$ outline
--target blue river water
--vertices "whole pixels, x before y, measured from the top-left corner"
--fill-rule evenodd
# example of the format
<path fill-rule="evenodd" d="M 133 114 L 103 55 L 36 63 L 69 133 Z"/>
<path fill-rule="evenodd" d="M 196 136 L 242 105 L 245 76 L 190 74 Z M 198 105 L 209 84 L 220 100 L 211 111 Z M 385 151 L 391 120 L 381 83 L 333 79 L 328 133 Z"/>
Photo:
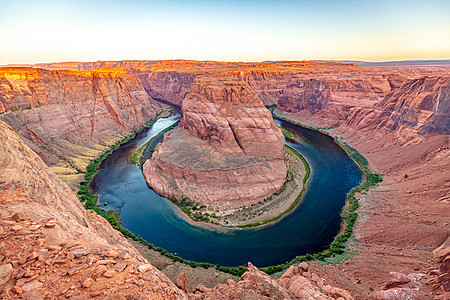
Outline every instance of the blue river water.
<path fill-rule="evenodd" d="M 157 194 L 148 187 L 139 168 L 131 163 L 129 158 L 134 151 L 159 132 L 179 119 L 178 114 L 167 118 L 159 119 L 149 130 L 140 134 L 134 139 L 123 145 L 104 160 L 100 167 L 100 172 L 93 180 L 92 188 L 99 196 L 99 203 L 107 202 L 105 209 L 113 209 L 119 212 L 122 226 L 151 243 L 183 258 L 200 262 L 206 262 L 228 266 L 237 266 L 250 262 L 259 267 L 279 264 L 290 260 L 298 255 L 322 251 L 331 243 L 335 235 L 339 232 L 341 219 L 340 213 L 346 199 L 347 192 L 362 181 L 362 172 L 344 150 L 337 145 L 332 138 L 319 132 L 279 120 L 274 121 L 293 133 L 293 137 L 285 142 L 301 153 L 310 164 L 312 171 L 303 200 L 297 208 L 275 224 L 261 228 L 239 230 L 206 228 L 187 221 L 178 208 L 168 200 Z"/>

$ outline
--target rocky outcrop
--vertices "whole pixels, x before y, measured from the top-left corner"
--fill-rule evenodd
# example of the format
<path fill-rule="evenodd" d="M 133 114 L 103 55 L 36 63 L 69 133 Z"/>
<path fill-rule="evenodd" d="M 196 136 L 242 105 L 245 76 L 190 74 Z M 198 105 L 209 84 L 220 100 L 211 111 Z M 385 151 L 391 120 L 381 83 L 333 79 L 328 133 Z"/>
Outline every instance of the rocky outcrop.
<path fill-rule="evenodd" d="M 189 296 L 189 299 L 285 299 L 320 299 L 325 300 L 330 299 L 337 299 L 354 300 L 348 291 L 328 285 L 324 279 L 320 278 L 315 274 L 301 268 L 292 266 L 286 271 L 280 279 L 276 280 L 259 270 L 249 262 L 247 271 L 243 274 L 238 282 L 230 280 L 227 283 L 218 285 L 211 289 L 206 288 L 200 284 Z"/>
<path fill-rule="evenodd" d="M 163 274 L 150 265 L 127 241 L 122 235 L 111 227 L 108 222 L 91 211 L 86 211 L 67 185 L 60 180 L 29 147 L 25 145 L 11 127 L 0 121 L 0 211 L 0 298 L 15 298 L 40 299 L 46 297 L 70 297 L 91 298 L 101 296 L 122 299 L 129 295 L 140 295 L 145 298 L 166 299 L 186 299 L 185 295 Z"/>
<path fill-rule="evenodd" d="M 265 108 L 252 90 L 243 81 L 227 77 L 197 77 L 182 105 L 181 127 L 174 130 L 156 150 L 151 159 L 144 164 L 143 171 L 147 183 L 157 192 L 168 197 L 179 199 L 187 198 L 192 201 L 219 207 L 220 209 L 233 208 L 254 203 L 279 190 L 283 184 L 286 174 L 286 167 L 284 161 L 284 139 L 281 132 L 273 122 L 270 112 Z"/>
<path fill-rule="evenodd" d="M 406 81 L 401 87 L 390 93 L 381 101 L 375 105 L 373 109 L 357 109 L 347 120 L 346 125 L 350 127 L 355 127 L 359 129 L 367 129 L 369 128 L 373 130 L 386 129 L 397 132 L 404 136 L 408 134 L 427 134 L 431 133 L 443 135 L 450 135 L 450 77 L 446 76 L 442 77 L 425 77 Z"/>
<path fill-rule="evenodd" d="M 438 263 L 438 268 L 431 271 L 430 274 L 432 277 L 427 282 L 428 287 L 437 294 L 436 299 L 441 299 L 445 300 L 450 298 L 450 237 L 448 237 L 444 243 L 433 251 L 434 259 Z"/>
<path fill-rule="evenodd" d="M 388 280 L 384 285 L 382 289 L 374 292 L 369 295 L 370 299 L 375 300 L 390 300 L 413 299 L 419 299 L 416 294 L 416 291 L 423 288 L 424 284 L 420 281 L 424 276 L 424 274 L 417 274 L 415 273 L 407 275 L 407 276 L 401 273 L 395 272 L 390 272 Z"/>
<path fill-rule="evenodd" d="M 226 153 L 239 154 L 268 158 L 282 159 L 284 140 L 282 133 L 273 122 L 270 112 L 264 108 L 256 94 L 241 80 L 229 78 L 219 78 L 212 76 L 198 78 L 191 88 L 190 93 L 183 103 L 181 120 L 180 125 L 191 134 L 203 140 L 207 140 L 215 147 Z"/>
<path fill-rule="evenodd" d="M 381 288 L 390 272 L 429 274 L 429 269 L 433 269 L 428 287 L 443 300 L 446 281 L 446 259 L 439 262 L 439 268 L 429 261 L 430 249 L 436 248 L 448 235 L 448 206 L 449 200 L 448 171 L 450 167 L 448 134 L 448 68 L 418 69 L 364 68 L 339 64 L 298 62 L 262 63 L 253 64 L 180 61 L 151 61 L 141 62 L 126 61 L 120 62 L 43 64 L 39 67 L 53 69 L 98 70 L 94 72 L 55 71 L 18 68 L 0 68 L 0 119 L 5 120 L 21 135 L 25 142 L 49 164 L 55 166 L 62 161 L 76 173 L 85 166 L 77 158 L 84 156 L 91 158 L 98 156 L 107 144 L 113 143 L 127 133 L 142 126 L 142 121 L 153 116 L 158 109 L 147 94 L 179 104 L 189 98 L 188 94 L 196 76 L 208 74 L 224 74 L 244 81 L 266 105 L 278 103 L 278 107 L 300 122 L 317 127 L 339 126 L 329 133 L 341 137 L 364 155 L 383 177 L 383 181 L 378 188 L 360 196 L 359 222 L 355 228 L 355 236 L 358 240 L 355 252 L 360 254 L 345 263 L 323 267 L 329 282 L 351 291 L 356 299 L 367 299 L 374 287 Z M 48 237 L 51 255 L 55 257 L 56 238 L 49 234 L 52 230 L 58 230 L 71 238 L 80 238 L 60 229 L 68 216 L 57 213 L 56 218 L 47 222 L 46 217 L 56 215 L 52 209 L 42 210 L 40 204 L 29 204 L 33 207 L 23 211 L 27 214 L 36 210 L 45 217 L 36 219 L 20 216 L 13 217 L 23 201 L 33 202 L 28 192 L 37 197 L 50 194 L 45 189 L 36 187 L 48 181 L 51 175 L 34 170 L 31 174 L 39 179 L 40 184 L 11 175 L 11 179 L 25 185 L 26 189 L 2 190 L 1 234 L 20 253 L 18 245 L 29 244 L 31 240 L 21 239 L 31 235 L 22 235 L 21 226 L 28 232 L 34 229 Z M 215 158 L 219 143 L 200 139 L 195 136 L 215 136 L 200 130 L 194 136 L 184 129 L 172 132 L 168 139 L 182 138 L 196 150 L 184 152 L 186 146 L 180 143 L 175 147 L 188 167 L 179 168 L 169 162 L 172 157 L 159 161 L 157 167 L 167 170 L 189 189 L 189 182 L 198 174 L 186 155 L 198 152 L 201 158 Z M 250 171 L 250 161 L 228 160 L 223 163 L 247 166 L 248 176 L 241 177 L 242 172 L 237 169 L 224 173 L 203 172 L 204 178 L 212 180 L 222 176 L 225 186 L 230 186 L 245 197 L 246 184 L 252 180 L 265 182 L 257 177 L 262 164 Z M 19 257 L 1 254 L 0 283 L 7 281 L 7 287 L 15 278 L 14 269 Z M 99 232 L 108 232 L 105 237 L 109 244 L 117 238 L 107 223 L 90 214 L 87 219 L 77 213 L 78 221 L 94 227 Z M 67 211 L 78 210 L 65 202 L 63 197 L 55 202 L 59 208 Z M 41 284 L 31 278 L 24 287 L 28 292 Z M 86 242 L 91 243 L 91 235 L 75 224 L 74 230 L 86 235 Z M 227 140 L 222 147 L 231 153 L 238 148 Z M 168 186 L 164 193 L 174 190 L 162 175 L 161 186 Z M 415 292 L 420 299 L 430 299 L 434 296 Z M 191 192 L 207 192 L 213 188 L 204 183 L 204 189 Z M 244 186 L 240 192 L 230 182 Z M 208 128 L 197 122 L 192 128 Z M 163 143 L 158 151 L 167 153 Z M 74 248 L 62 253 L 66 258 Z M 4 178 L 2 184 L 10 181 L 9 175 Z M 90 249 L 99 249 L 98 244 L 93 244 Z M 18 286 L 9 293 L 22 290 Z M 41 272 L 35 261 L 32 266 Z M 67 292 L 71 286 L 67 283 L 64 287 Z M 91 280 L 87 280 L 83 286 L 89 286 Z M 76 261 L 71 267 L 85 262 Z M 58 185 L 51 187 L 57 192 Z M 382 288 L 382 293 L 391 290 Z"/>

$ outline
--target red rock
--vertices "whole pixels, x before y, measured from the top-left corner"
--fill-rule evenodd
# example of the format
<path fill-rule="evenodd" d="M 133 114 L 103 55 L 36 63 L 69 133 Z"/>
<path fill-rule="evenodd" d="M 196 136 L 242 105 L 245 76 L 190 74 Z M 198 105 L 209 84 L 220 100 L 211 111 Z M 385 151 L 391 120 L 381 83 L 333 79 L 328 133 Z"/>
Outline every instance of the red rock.
<path fill-rule="evenodd" d="M 36 231 L 42 227 L 42 225 L 36 224 L 34 225 L 32 225 L 28 227 L 28 230 L 32 231 Z"/>
<path fill-rule="evenodd" d="M 88 266 L 88 264 L 80 264 L 82 265 L 78 265 L 68 270 L 67 273 L 69 275 L 73 275 L 81 271 L 82 270 L 86 269 Z"/>
<path fill-rule="evenodd" d="M 12 265 L 8 263 L 9 264 L 4 264 L 0 265 L 0 291 L 2 290 L 5 285 L 10 279 L 13 269 Z"/>
<path fill-rule="evenodd" d="M 350 294 L 349 292 L 343 289 L 335 287 L 331 287 L 330 285 L 325 285 L 323 288 L 324 292 L 325 292 L 330 296 L 333 298 L 337 299 L 342 298 L 346 300 L 352 300 L 354 299 Z"/>
<path fill-rule="evenodd" d="M 211 288 L 207 288 L 202 284 L 201 283 L 195 288 L 194 292 L 197 292 L 195 291 L 202 293 L 209 293 L 211 290 Z"/>
<path fill-rule="evenodd" d="M 107 268 L 103 265 L 99 265 L 101 266 L 96 267 L 92 275 L 92 276 L 94 279 L 98 277 L 107 271 Z"/>
<path fill-rule="evenodd" d="M 410 282 L 410 279 L 405 275 L 401 273 L 395 272 L 390 272 L 388 281 L 386 283 L 384 289 L 387 289 L 397 287 L 406 284 Z"/>
<path fill-rule="evenodd" d="M 108 251 L 107 254 L 107 255 L 112 257 L 115 258 L 119 257 L 119 254 L 117 250 L 112 249 Z"/>
<path fill-rule="evenodd" d="M 304 262 L 301 262 L 298 267 L 300 267 L 298 268 L 305 272 L 308 272 L 308 263 Z"/>
<path fill-rule="evenodd" d="M 116 273 L 116 271 L 112 269 L 110 269 L 108 270 L 102 274 L 105 277 L 109 278 L 113 277 Z"/>
<path fill-rule="evenodd" d="M 448 179 L 448 128 L 446 124 L 448 107 L 448 74 L 441 70 L 362 68 L 332 64 L 297 63 L 272 63 L 241 69 L 230 63 L 226 63 L 228 74 L 244 80 L 265 103 L 278 103 L 278 108 L 294 112 L 312 125 L 321 127 L 338 126 L 332 133 L 341 136 L 367 157 L 373 167 L 382 173 L 384 181 L 377 190 L 368 192 L 358 213 L 362 218 L 355 229 L 363 245 L 372 245 L 358 249 L 359 255 L 345 266 L 345 272 L 325 265 L 324 272 L 345 286 L 354 289 L 361 299 L 385 276 L 387 269 L 448 269 L 445 255 L 440 262 L 428 262 L 429 250 L 448 237 L 446 206 L 449 200 L 445 189 Z M 78 70 L 91 70 L 100 66 L 107 67 L 116 66 L 139 69 L 139 75 L 119 75 L 30 69 L 0 69 L 0 112 L 7 111 L 0 119 L 5 120 L 22 136 L 25 142 L 18 142 L 10 127 L 0 122 L 0 154 L 8 153 L 5 160 L 0 160 L 0 170 L 17 170 L 0 174 L 0 182 L 6 182 L 11 186 L 9 191 L 1 189 L 2 212 L 8 210 L 7 217 L 18 211 L 24 211 L 31 220 L 44 220 L 54 216 L 59 226 L 53 230 L 44 230 L 36 233 L 47 235 L 44 239 L 79 239 L 86 249 L 110 249 L 114 247 L 123 247 L 132 252 L 133 257 L 143 258 L 105 223 L 95 228 L 71 191 L 56 178 L 25 144 L 29 145 L 51 164 L 56 164 L 60 158 L 38 147 L 52 138 L 57 142 L 66 135 L 70 141 L 79 136 L 97 144 L 102 136 L 117 132 L 123 128 L 129 132 L 142 126 L 148 119 L 150 101 L 134 101 L 143 90 L 170 101 L 181 103 L 191 87 L 193 80 L 209 62 L 151 62 L 151 73 L 142 72 L 144 62 L 55 63 L 54 68 L 72 68 Z M 440 272 L 433 277 L 439 289 L 447 282 Z M 309 272 L 313 286 L 318 284 L 314 273 Z M 47 285 L 52 292 L 59 293 L 57 285 Z M 30 244 L 21 239 L 13 249 L 18 250 L 21 244 Z M 293 275 L 291 284 L 304 280 Z M 363 283 L 354 288 L 355 276 Z M 246 293 L 257 290 L 248 284 Z M 57 265 L 48 266 L 52 272 L 57 270 Z M 270 294 L 270 288 L 264 290 L 263 295 Z M 8 259 L 2 252 L 1 261 Z M 29 110 L 22 110 L 26 107 L 35 107 Z"/>
<path fill-rule="evenodd" d="M 26 220 L 26 215 L 22 212 L 17 212 L 11 217 L 14 221 L 18 222 L 21 221 Z"/>
<path fill-rule="evenodd" d="M 119 262 L 114 265 L 114 269 L 119 272 L 121 272 L 127 267 L 127 263 L 123 262 Z"/>
<path fill-rule="evenodd" d="M 21 294 L 23 293 L 23 289 L 21 287 L 15 286 L 12 288 L 12 291 L 16 294 Z"/>
<path fill-rule="evenodd" d="M 69 252 L 71 253 L 75 256 L 74 257 L 78 259 L 79 258 L 87 255 L 91 253 L 92 251 L 93 250 L 85 249 L 76 249 L 76 250 Z"/>
<path fill-rule="evenodd" d="M 106 260 L 100 260 L 95 263 L 99 265 L 105 265 L 114 264 L 117 262 L 114 260 L 108 259 Z"/>
<path fill-rule="evenodd" d="M 414 292 L 412 289 L 402 288 L 395 288 L 393 289 L 376 291 L 370 294 L 369 297 L 372 300 L 394 300 L 409 299 L 413 299 Z"/>
<path fill-rule="evenodd" d="M 32 281 L 26 283 L 21 287 L 24 292 L 27 292 L 32 290 L 37 289 L 43 286 L 44 285 L 40 282 L 36 280 L 32 280 Z"/>
<path fill-rule="evenodd" d="M 88 288 L 94 283 L 94 280 L 92 278 L 88 278 L 84 280 L 82 284 L 83 287 Z"/>
<path fill-rule="evenodd" d="M 119 292 L 115 293 L 114 293 L 103 298 L 103 300 L 127 300 L 124 295 Z"/>
<path fill-rule="evenodd" d="M 54 245 L 52 246 L 47 246 L 47 249 L 50 251 L 56 251 L 58 252 L 62 250 L 62 248 L 63 247 Z"/>
<path fill-rule="evenodd" d="M 434 250 L 433 249 L 433 254 L 434 258 L 440 261 L 443 261 L 443 259 L 450 255 L 450 235 L 441 246 L 440 246 Z"/>
<path fill-rule="evenodd" d="M 181 272 L 176 278 L 174 282 L 175 285 L 186 293 L 188 294 L 189 292 L 188 282 L 184 272 Z"/>
<path fill-rule="evenodd" d="M 150 270 L 152 270 L 155 268 L 150 264 L 145 264 L 138 266 L 138 268 L 137 268 L 139 272 L 144 273 Z"/>
<path fill-rule="evenodd" d="M 14 232 L 15 232 L 19 231 L 23 229 L 23 226 L 21 225 L 15 225 L 13 226 L 12 226 L 10 230 Z"/>
<path fill-rule="evenodd" d="M 44 227 L 48 228 L 52 228 L 55 227 L 56 224 L 54 220 L 51 220 L 45 223 Z"/>

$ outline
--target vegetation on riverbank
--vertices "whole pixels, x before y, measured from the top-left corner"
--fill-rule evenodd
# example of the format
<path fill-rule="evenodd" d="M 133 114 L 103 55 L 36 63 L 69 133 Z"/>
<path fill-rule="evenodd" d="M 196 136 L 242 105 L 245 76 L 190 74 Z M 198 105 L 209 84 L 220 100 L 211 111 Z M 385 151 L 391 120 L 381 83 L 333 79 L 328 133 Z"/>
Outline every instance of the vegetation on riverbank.
<path fill-rule="evenodd" d="M 366 180 L 360 185 L 354 188 L 348 193 L 347 197 L 349 205 L 342 211 L 342 216 L 346 223 L 345 231 L 336 237 L 327 250 L 319 253 L 298 256 L 286 263 L 267 267 L 260 269 L 269 274 L 273 274 L 287 269 L 290 265 L 297 264 L 303 261 L 316 260 L 324 260 L 344 253 L 348 239 L 352 236 L 353 228 L 357 218 L 357 213 L 355 212 L 359 206 L 355 194 L 364 192 L 377 185 L 382 179 L 380 175 L 371 172 L 367 161 L 358 151 L 336 138 L 336 142 L 351 156 L 365 174 Z M 142 238 L 135 235 L 121 226 L 118 213 L 114 211 L 108 211 L 104 210 L 97 205 L 98 196 L 90 193 L 89 188 L 90 181 L 98 172 L 97 168 L 105 158 L 122 144 L 135 137 L 144 128 L 126 137 L 114 145 L 110 146 L 110 149 L 96 159 L 88 166 L 84 181 L 80 185 L 80 189 L 78 193 L 82 202 L 84 202 L 85 208 L 93 210 L 98 214 L 105 218 L 114 228 L 122 233 L 125 237 L 136 241 L 149 248 L 157 251 L 169 258 L 175 262 L 180 262 L 194 268 L 198 267 L 209 268 L 213 267 L 218 270 L 224 272 L 237 276 L 241 276 L 246 270 L 246 266 L 232 267 L 227 267 L 208 263 L 196 262 L 184 259 L 153 245 Z M 293 204 L 288 212 L 292 210 L 298 202 Z M 310 172 L 309 165 L 304 161 L 308 166 L 307 169 L 308 176 Z M 151 120 L 148 124 L 152 125 L 156 120 Z M 304 186 L 308 177 L 305 175 Z M 300 154 L 300 159 L 305 160 Z M 300 193 L 298 200 L 302 197 Z M 286 120 L 287 121 L 293 123 L 292 121 Z M 293 152 L 299 155 L 296 151 Z"/>
<path fill-rule="evenodd" d="M 284 128 L 279 125 L 277 125 L 278 127 L 282 132 L 285 137 L 292 138 L 292 133 L 288 131 L 288 130 Z"/>
<path fill-rule="evenodd" d="M 301 154 L 291 147 L 287 145 L 284 146 L 289 150 L 301 160 L 305 168 L 305 174 L 303 178 L 303 185 L 302 189 L 294 201 L 285 211 L 278 215 L 272 218 L 265 220 L 253 223 L 251 223 L 239 226 L 240 227 L 252 227 L 259 226 L 272 222 L 279 220 L 281 217 L 290 212 L 295 208 L 300 201 L 305 190 L 306 184 L 307 181 L 310 175 L 310 167 L 308 163 L 304 157 Z"/>
<path fill-rule="evenodd" d="M 146 143 L 137 150 L 131 155 L 130 160 L 132 163 L 137 165 L 142 169 L 143 164 L 144 164 L 147 159 L 151 158 L 152 155 L 158 144 L 163 141 L 164 137 L 165 134 L 176 127 L 179 123 L 179 121 L 176 122 L 160 132 L 152 138 Z"/>
<path fill-rule="evenodd" d="M 305 190 L 305 186 L 310 174 L 310 167 L 307 161 L 294 149 L 287 145 L 285 145 L 285 149 L 290 152 L 294 156 L 299 158 L 299 164 L 303 164 L 305 172 L 303 176 L 297 179 L 302 181 L 303 183 L 301 190 L 299 191 L 292 190 L 292 183 L 296 186 L 294 172 L 296 171 L 289 168 L 291 164 L 288 164 L 288 175 L 281 189 L 277 192 L 259 202 L 247 207 L 245 207 L 233 213 L 240 216 L 244 216 L 248 217 L 257 216 L 268 209 L 265 207 L 272 205 L 278 205 L 277 201 L 289 201 L 290 196 L 289 192 L 296 192 L 296 195 L 291 204 L 279 213 L 272 217 L 269 217 L 260 221 L 245 223 L 235 223 L 236 220 L 229 224 L 228 222 L 233 220 L 234 215 L 226 215 L 218 216 L 213 212 L 207 210 L 206 205 L 194 202 L 184 198 L 180 200 L 171 198 L 169 200 L 179 207 L 182 211 L 194 221 L 197 221 L 209 223 L 228 228 L 247 228 L 261 226 L 278 220 L 285 215 L 293 210 L 299 203 Z M 285 152 L 285 159 L 288 159 L 286 155 Z M 226 222 L 219 223 L 221 220 Z"/>
<path fill-rule="evenodd" d="M 134 131 L 131 135 L 125 137 L 120 141 L 113 145 L 99 157 L 91 161 L 87 168 L 84 181 L 80 183 L 80 188 L 78 192 L 79 197 L 85 208 L 94 211 L 99 215 L 106 219 L 111 225 L 115 229 L 123 234 L 127 238 L 136 241 L 149 248 L 159 252 L 173 261 L 183 263 L 193 268 L 201 267 L 206 268 L 213 268 L 223 272 L 229 273 L 235 276 L 241 276 L 247 269 L 245 266 L 229 267 L 200 262 L 196 262 L 184 259 L 169 252 L 159 247 L 156 247 L 141 237 L 135 235 L 131 232 L 121 226 L 121 222 L 119 220 L 119 213 L 112 210 L 104 210 L 97 204 L 98 200 L 98 195 L 91 193 L 89 186 L 95 175 L 99 172 L 98 168 L 104 159 L 121 145 L 136 137 L 136 135 L 152 125 L 160 118 L 169 116 L 165 113 L 164 115 L 160 115 L 155 119 L 148 121 L 146 125 L 139 130 Z"/>
<path fill-rule="evenodd" d="M 336 137 L 334 137 L 335 142 L 343 148 L 347 153 L 357 164 L 363 172 L 365 176 L 365 180 L 358 186 L 350 190 L 347 194 L 348 205 L 343 210 L 341 215 L 346 224 L 344 232 L 336 236 L 334 240 L 326 250 L 318 253 L 312 254 L 309 253 L 301 256 L 298 256 L 286 263 L 260 269 L 268 274 L 273 274 L 285 270 L 291 265 L 300 263 L 304 261 L 317 260 L 326 261 L 326 259 L 338 255 L 342 255 L 347 249 L 347 242 L 353 233 L 353 229 L 357 219 L 358 215 L 356 211 L 359 207 L 358 199 L 355 197 L 356 193 L 361 193 L 366 192 L 372 188 L 377 186 L 378 183 L 382 182 L 382 176 L 371 171 L 367 159 L 360 153 L 358 151 Z M 280 117 L 273 113 L 276 118 L 304 127 L 323 132 L 325 134 L 330 135 L 322 130 L 326 128 L 315 128 L 309 127 L 288 119 Z"/>

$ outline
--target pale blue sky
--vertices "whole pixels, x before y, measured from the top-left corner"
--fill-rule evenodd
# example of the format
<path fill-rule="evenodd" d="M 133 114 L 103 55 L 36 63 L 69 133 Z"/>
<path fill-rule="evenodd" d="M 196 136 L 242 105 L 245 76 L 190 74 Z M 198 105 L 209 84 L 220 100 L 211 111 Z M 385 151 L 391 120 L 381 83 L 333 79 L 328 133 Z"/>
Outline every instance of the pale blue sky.
<path fill-rule="evenodd" d="M 302 1 L 62 1 L 0 1 L 0 64 L 63 61 L 82 61 L 140 59 L 185 59 L 239 61 L 341 59 L 369 60 L 373 61 L 415 59 L 450 59 L 450 1 Z"/>

